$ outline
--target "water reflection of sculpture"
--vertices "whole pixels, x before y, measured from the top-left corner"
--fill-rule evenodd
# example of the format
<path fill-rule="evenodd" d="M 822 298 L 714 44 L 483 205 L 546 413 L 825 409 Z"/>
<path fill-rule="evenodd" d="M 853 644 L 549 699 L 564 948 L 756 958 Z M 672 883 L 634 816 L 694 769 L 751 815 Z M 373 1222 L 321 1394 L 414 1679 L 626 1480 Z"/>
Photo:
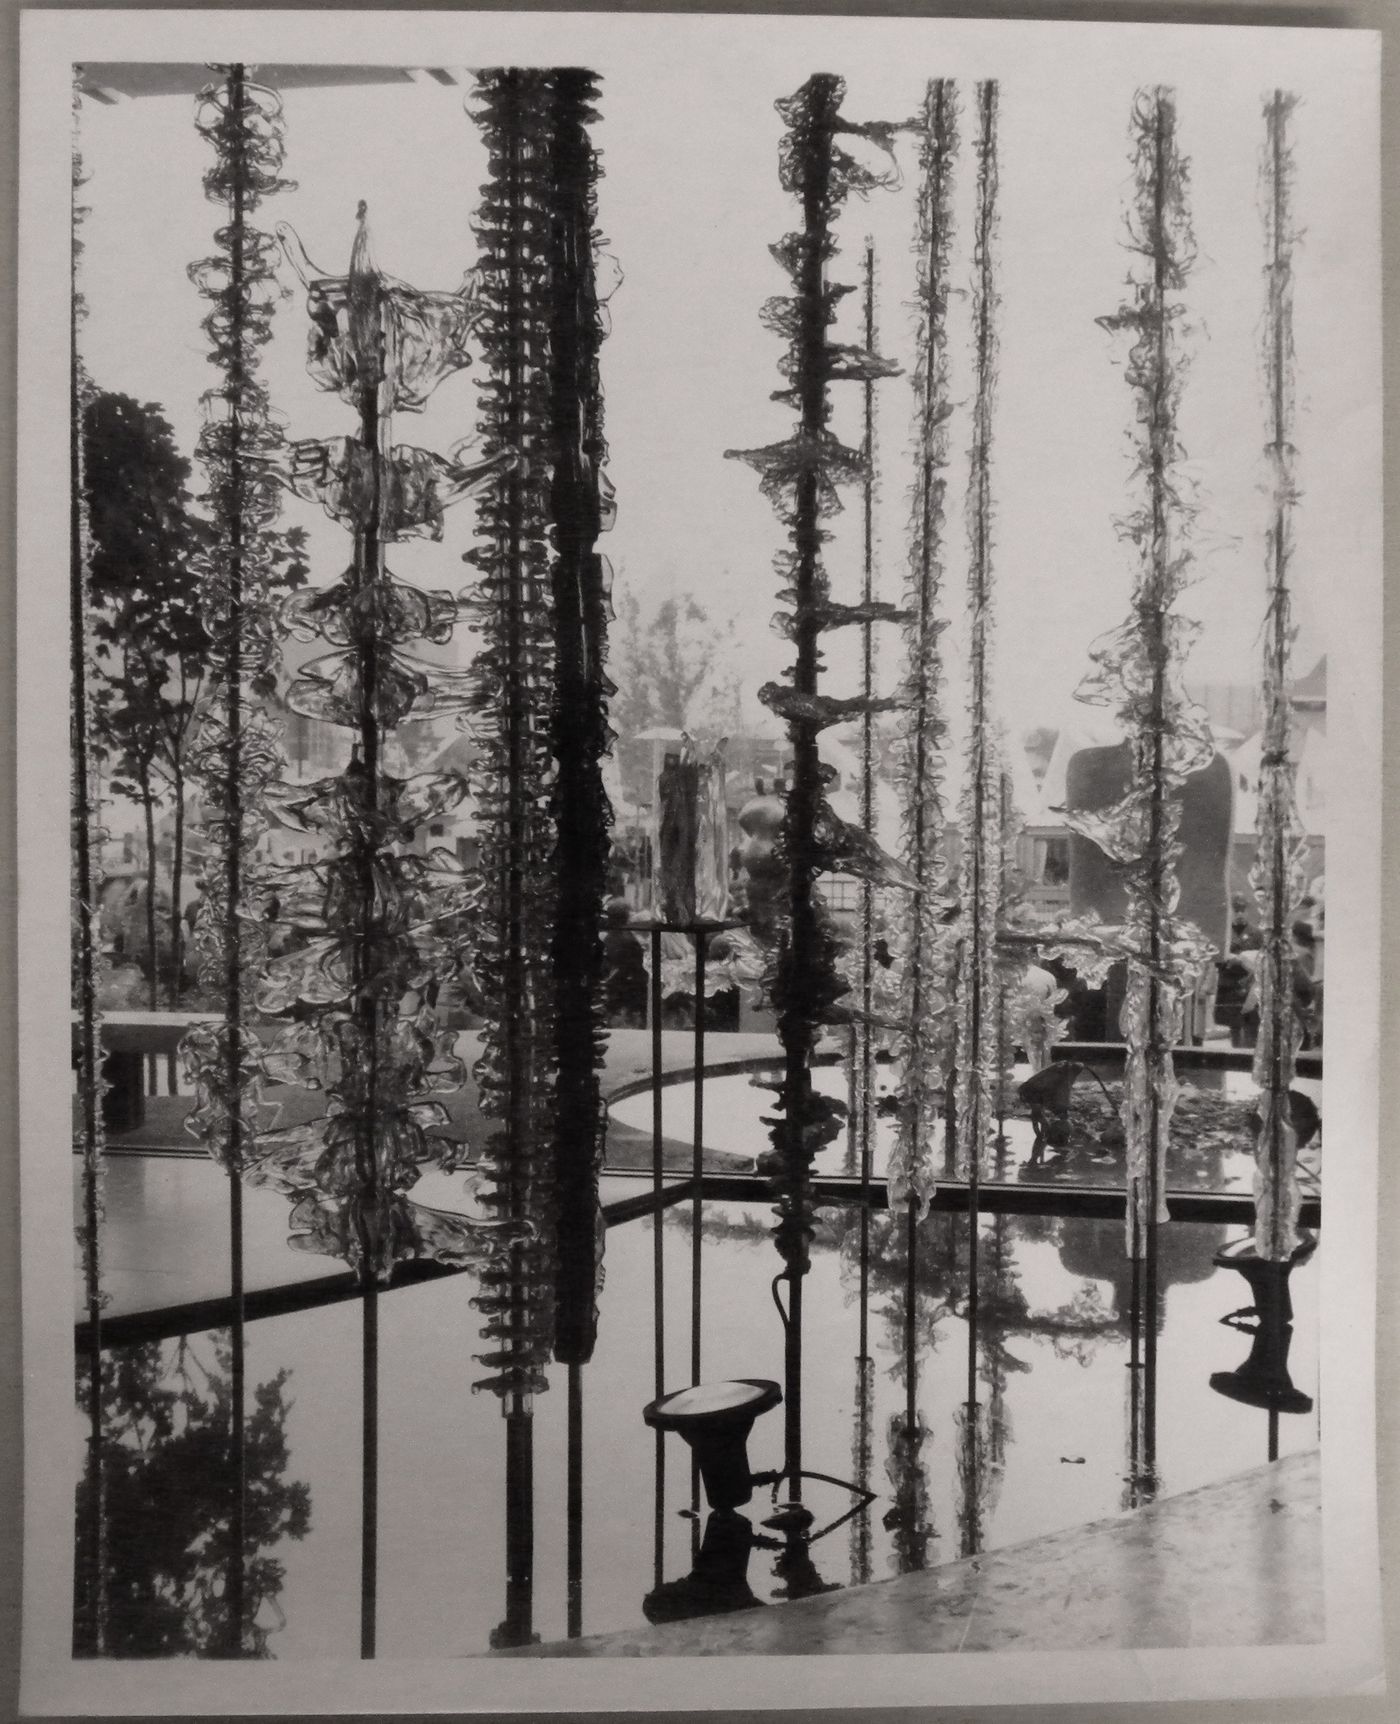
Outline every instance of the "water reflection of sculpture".
<path fill-rule="evenodd" d="M 957 1469 L 964 1488 L 964 1510 L 980 1541 L 989 1513 L 988 1498 L 1004 1465 L 1008 1435 L 1004 1397 L 1009 1376 L 1027 1368 L 1006 1345 L 1015 1335 L 1047 1339 L 1058 1353 L 1086 1364 L 1102 1342 L 1124 1333 L 1129 1270 L 1114 1223 L 1066 1223 L 1058 1218 L 994 1215 L 983 1224 L 974 1281 L 966 1224 L 950 1212 L 932 1212 L 914 1232 L 916 1259 L 911 1269 L 904 1216 L 879 1210 L 870 1216 L 864 1240 L 856 1211 L 833 1207 L 817 1210 L 813 1249 L 839 1252 L 844 1284 L 866 1289 L 868 1297 L 888 1296 L 882 1308 L 892 1378 L 904 1387 L 905 1403 L 886 1423 L 887 1471 L 895 1499 L 886 1519 L 900 1568 L 923 1566 L 932 1531 L 928 1517 L 927 1424 L 917 1402 L 919 1368 L 938 1354 L 948 1320 L 966 1325 L 970 1390 L 959 1405 Z M 1123 1277 L 1123 1294 L 1107 1307 L 1094 1286 L 1086 1285 L 1061 1307 L 1033 1310 L 1021 1284 L 1013 1246 L 1018 1239 L 1056 1242 L 1065 1266 L 1086 1282 Z M 1201 1279 L 1210 1272 L 1215 1230 L 1171 1229 L 1182 1236 L 1180 1253 L 1171 1245 L 1166 1251 L 1165 1279 Z M 858 1457 L 868 1442 L 869 1403 L 862 1395 L 858 1369 L 852 1447 Z M 758 1240 L 758 1222 L 707 1221 L 707 1233 Z"/>
<path fill-rule="evenodd" d="M 279 1600 L 286 1568 L 271 1552 L 284 1539 L 301 1540 L 311 1527 L 308 1485 L 286 1480 L 287 1371 L 255 1387 L 236 1458 L 227 1440 L 234 1398 L 232 1336 L 225 1330 L 206 1336 L 120 1348 L 105 1355 L 102 1382 L 102 1446 L 100 1460 L 107 1535 L 102 1566 L 95 1577 L 78 1568 L 75 1621 L 104 1620 L 104 1654 L 115 1657 L 271 1655 L 271 1637 L 282 1621 Z M 240 1550 L 232 1557 L 221 1530 L 227 1523 L 236 1467 L 242 1502 Z M 78 1493 L 79 1523 L 93 1512 L 94 1469 L 89 1464 Z M 86 1393 L 87 1362 L 79 1368 L 79 1397 Z M 235 1565 L 242 1577 L 237 1593 L 230 1582 Z M 92 1651 L 75 1635 L 75 1652 Z"/>
<path fill-rule="evenodd" d="M 1215 1272 L 1215 1255 L 1227 1232 L 1223 1225 L 1170 1223 L 1159 1229 L 1156 1244 L 1156 1272 L 1149 1292 L 1142 1259 L 1123 1254 L 1120 1230 L 1116 1222 L 1077 1219 L 1071 1223 L 1055 1222 L 1051 1231 L 1062 1265 L 1074 1275 L 1109 1282 L 1115 1325 L 1128 1334 L 1129 1353 L 1125 1400 L 1126 1461 L 1124 1507 L 1134 1507 L 1153 1499 L 1158 1491 L 1156 1379 L 1158 1339 L 1164 1327 L 1168 1290 L 1174 1285 L 1188 1285 L 1208 1280 Z"/>

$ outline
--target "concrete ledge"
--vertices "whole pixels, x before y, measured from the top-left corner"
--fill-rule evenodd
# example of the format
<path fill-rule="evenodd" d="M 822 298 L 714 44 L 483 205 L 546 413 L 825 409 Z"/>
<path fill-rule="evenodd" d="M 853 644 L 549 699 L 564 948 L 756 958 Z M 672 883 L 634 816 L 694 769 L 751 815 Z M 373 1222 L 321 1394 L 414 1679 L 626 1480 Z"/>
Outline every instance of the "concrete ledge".
<path fill-rule="evenodd" d="M 512 1656 L 639 1656 L 1086 1650 L 1302 1644 L 1324 1639 L 1319 1465 L 1315 1450 L 1116 1517 L 903 1577 L 804 1600 L 521 1650 Z"/>

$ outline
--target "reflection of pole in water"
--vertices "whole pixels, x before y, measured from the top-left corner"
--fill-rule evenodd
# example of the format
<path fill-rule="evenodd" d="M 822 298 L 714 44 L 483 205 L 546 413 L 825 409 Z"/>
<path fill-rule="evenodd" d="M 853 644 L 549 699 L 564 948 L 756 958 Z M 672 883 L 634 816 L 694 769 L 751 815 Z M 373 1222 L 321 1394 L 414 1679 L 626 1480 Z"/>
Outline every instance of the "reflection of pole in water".
<path fill-rule="evenodd" d="M 853 1439 L 853 1473 L 855 1482 L 862 1491 L 868 1490 L 872 1462 L 874 1369 L 868 1341 L 870 1264 L 869 1154 L 862 1159 L 862 1199 L 859 1212 L 858 1352 L 856 1359 L 855 1410 Z M 852 1584 L 863 1584 L 871 1579 L 871 1529 L 869 1513 L 863 1512 L 853 1518 L 851 1532 Z"/>
<path fill-rule="evenodd" d="M 582 1635 L 582 1607 L 583 1421 L 580 1365 L 574 1363 L 568 1367 L 567 1387 L 568 1449 L 567 1462 L 567 1634 L 570 1639 Z"/>
<path fill-rule="evenodd" d="M 979 1254 L 980 1232 L 978 1206 L 978 1182 L 975 1161 L 969 1168 L 968 1223 L 968 1284 L 967 1309 L 966 1404 L 975 1409 L 977 1401 L 978 1325 L 980 1299 L 979 1280 Z"/>
<path fill-rule="evenodd" d="M 980 1307 L 979 1271 L 979 1221 L 975 1200 L 977 1165 L 975 1158 L 970 1164 L 966 1392 L 965 1405 L 960 1411 L 961 1426 L 958 1464 L 964 1495 L 960 1524 L 961 1538 L 960 1555 L 975 1555 L 981 1548 L 982 1540 L 979 1489 L 982 1454 L 977 1374 Z"/>
<path fill-rule="evenodd" d="M 852 1446 L 852 1469 L 854 1482 L 861 1491 L 868 1491 L 873 1457 L 873 1360 L 863 1354 L 856 1359 L 855 1405 Z M 853 1516 L 851 1523 L 851 1584 L 866 1584 L 872 1579 L 872 1538 L 871 1517 L 867 1511 Z"/>
<path fill-rule="evenodd" d="M 999 1213 L 990 1220 L 985 1261 L 988 1300 L 984 1305 L 979 1287 L 969 1303 L 969 1402 L 960 1412 L 958 1466 L 965 1496 L 959 1517 L 963 1555 L 977 1554 L 985 1545 L 988 1523 L 1004 1471 L 1007 1424 L 1005 1397 L 1009 1357 L 1005 1342 L 1012 1323 L 1016 1286 L 1008 1217 Z M 989 1390 L 985 1401 L 977 1399 L 976 1383 L 980 1375 Z"/>
<path fill-rule="evenodd" d="M 1129 1335 L 1128 1460 L 1123 1507 L 1136 1508 L 1154 1500 L 1157 1492 L 1155 1427 L 1156 1329 L 1156 1299 L 1155 1276 L 1149 1281 L 1149 1262 L 1155 1267 L 1155 1250 L 1141 1251 L 1137 1242 L 1141 1219 L 1130 1211 L 1131 1221 Z M 1155 1235 L 1155 1224 L 1149 1219 L 1148 1232 Z"/>
<path fill-rule="evenodd" d="M 376 1657 L 377 1606 L 378 1435 L 378 1284 L 367 1276 L 362 1289 L 362 1481 L 360 1655 L 364 1660 Z"/>
<path fill-rule="evenodd" d="M 897 1572 L 906 1573 L 927 1567 L 927 1550 L 933 1534 L 923 1448 L 929 1432 L 919 1412 L 916 1331 L 918 1283 L 917 1260 L 918 1199 L 912 1197 L 904 1218 L 905 1270 L 902 1305 L 901 1363 L 905 1387 L 904 1408 L 889 1420 L 887 1474 L 893 1489 L 893 1503 L 883 1519 L 885 1527 L 891 1533 Z"/>

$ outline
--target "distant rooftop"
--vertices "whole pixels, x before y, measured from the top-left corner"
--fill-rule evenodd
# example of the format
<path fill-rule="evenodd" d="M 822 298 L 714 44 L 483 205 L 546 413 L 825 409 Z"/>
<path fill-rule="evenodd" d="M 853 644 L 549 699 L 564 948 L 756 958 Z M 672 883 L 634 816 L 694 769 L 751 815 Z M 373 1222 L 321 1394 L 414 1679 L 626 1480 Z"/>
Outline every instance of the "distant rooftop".
<path fill-rule="evenodd" d="M 129 99 L 157 96 L 194 96 L 217 80 L 218 73 L 206 64 L 150 62 L 85 62 L 80 68 L 79 88 L 83 94 L 108 105 Z M 249 71 L 255 80 L 279 89 L 396 84 L 432 82 L 448 86 L 460 85 L 466 75 L 461 68 L 346 65 L 249 65 Z"/>
<path fill-rule="evenodd" d="M 1295 681 L 1292 692 L 1293 703 L 1320 704 L 1325 706 L 1327 689 L 1327 662 L 1325 653 L 1307 675 Z"/>

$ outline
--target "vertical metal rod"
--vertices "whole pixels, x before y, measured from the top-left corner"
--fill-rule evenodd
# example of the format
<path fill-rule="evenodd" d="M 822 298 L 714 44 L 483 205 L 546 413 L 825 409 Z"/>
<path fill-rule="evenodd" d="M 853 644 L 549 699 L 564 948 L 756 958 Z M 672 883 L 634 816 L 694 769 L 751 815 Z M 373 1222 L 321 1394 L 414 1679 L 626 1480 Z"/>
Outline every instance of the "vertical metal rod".
<path fill-rule="evenodd" d="M 1130 1207 L 1130 1225 L 1129 1380 L 1128 1415 L 1129 1419 L 1128 1456 L 1127 1507 L 1139 1506 L 1142 1467 L 1141 1440 L 1142 1431 L 1141 1400 L 1142 1383 L 1141 1326 L 1143 1263 L 1138 1241 L 1139 1220 Z"/>
<path fill-rule="evenodd" d="M 802 1331 L 803 1309 L 802 1295 L 804 1276 L 793 1273 L 787 1280 L 788 1300 L 785 1334 L 785 1457 L 784 1472 L 789 1484 L 790 1493 L 795 1497 L 800 1495 L 802 1467 L 802 1416 L 803 1366 Z"/>
<path fill-rule="evenodd" d="M 245 1371 L 242 1172 L 245 1129 L 240 1101 L 245 1044 L 242 911 L 245 886 L 242 867 L 246 837 L 241 778 L 243 747 L 243 649 L 241 612 L 244 592 L 245 491 L 242 410 L 246 384 L 243 312 L 246 260 L 247 161 L 241 146 L 232 165 L 228 235 L 229 295 L 234 323 L 227 380 L 237 393 L 229 423 L 229 475 L 234 502 L 227 519 L 230 623 L 228 627 L 224 723 L 228 734 L 228 773 L 224 788 L 226 831 L 224 850 L 224 947 L 223 1008 L 226 1022 L 227 1076 L 233 1096 L 224 1151 L 228 1178 L 230 1291 L 233 1310 L 230 1424 L 230 1479 L 229 1556 L 227 1586 L 229 1655 L 241 1656 L 244 1642 L 246 1530 Z M 228 70 L 228 116 L 235 135 L 242 139 L 247 121 L 245 67 L 234 63 Z"/>
<path fill-rule="evenodd" d="M 859 1306 L 858 1359 L 865 1360 L 869 1358 L 868 1316 L 870 1273 L 870 1209 L 864 1181 L 862 1184 L 862 1199 L 859 1212 Z"/>
<path fill-rule="evenodd" d="M 980 1231 L 978 1214 L 975 1207 L 970 1214 L 969 1291 L 967 1310 L 967 1366 L 964 1434 L 964 1509 L 960 1553 L 963 1557 L 979 1554 L 982 1540 L 978 1498 L 983 1456 L 978 1416 L 979 1404 L 977 1376 L 980 1310 L 979 1264 Z"/>
<path fill-rule="evenodd" d="M 695 985 L 692 1178 L 693 1184 L 691 1207 L 691 1319 L 690 1360 L 691 1382 L 698 1384 L 701 1380 L 702 1358 L 702 1199 L 705 1065 L 705 980 L 707 931 L 701 927 L 694 930 L 695 946 Z M 698 1459 L 692 1450 L 690 1468 L 691 1506 L 694 1517 L 691 1524 L 692 1555 L 698 1555 L 700 1527 L 699 1519 L 700 1487 Z"/>
<path fill-rule="evenodd" d="M 533 1486 L 533 1415 L 529 1395 L 515 1390 L 503 1404 L 507 1428 L 506 1538 L 507 1554 L 506 1618 L 498 1638 L 502 1646 L 521 1647 L 534 1642 L 533 1619 L 534 1495 Z"/>
<path fill-rule="evenodd" d="M 1279 1414 L 1277 1408 L 1270 1408 L 1268 1414 L 1268 1441 L 1267 1458 L 1272 1463 L 1278 1459 L 1279 1451 Z"/>
<path fill-rule="evenodd" d="M 1144 1336 L 1142 1410 L 1144 1431 L 1143 1462 L 1149 1491 L 1155 1494 L 1156 1482 L 1157 1363 L 1158 1341 L 1158 1240 L 1159 1224 L 1156 1218 L 1156 1177 L 1152 1181 L 1151 1204 L 1146 1231 L 1146 1248 L 1144 1260 Z"/>
<path fill-rule="evenodd" d="M 997 83 L 983 79 L 977 86 L 979 167 L 974 312 L 976 327 L 976 391 L 970 488 L 971 562 L 969 577 L 971 758 L 969 762 L 970 808 L 967 842 L 967 876 L 962 889 L 963 936 L 968 979 L 966 1009 L 967 1046 L 959 1050 L 969 1080 L 963 1093 L 969 1116 L 956 1122 L 967 1149 L 970 1309 L 977 1292 L 978 1226 L 981 1163 L 987 1136 L 983 1076 L 990 1001 L 983 998 L 983 983 L 996 959 L 986 948 L 985 907 L 996 924 L 998 875 L 987 875 L 988 777 L 992 759 L 988 637 L 992 599 L 991 488 L 992 396 L 995 375 L 993 318 L 995 310 L 992 244 L 995 224 Z M 976 1339 L 969 1335 L 968 1400 L 970 1409 L 976 1402 Z"/>
<path fill-rule="evenodd" d="M 1014 1059 L 1014 1046 L 1008 1048 L 1006 1000 L 1007 991 L 1003 974 L 996 974 L 996 1043 L 997 1077 L 996 1104 L 997 1128 L 995 1169 L 999 1178 L 1004 1173 L 1006 1150 L 1005 1122 L 1007 1099 L 1007 1067 L 1009 1058 Z M 1003 771 L 1000 776 L 998 867 L 998 899 L 999 915 L 1004 915 L 1008 892 L 1008 876 L 1009 862 L 1007 839 L 1012 810 L 1011 782 L 1009 773 Z"/>
<path fill-rule="evenodd" d="M 567 1637 L 576 1639 L 582 1635 L 583 1571 L 582 1530 L 583 1506 L 583 1415 L 580 1365 L 570 1362 L 567 1375 L 567 1408 L 568 1430 L 567 1477 Z"/>
<path fill-rule="evenodd" d="M 859 1077 L 852 1082 L 859 1115 L 856 1123 L 860 1178 L 860 1245 L 861 1267 L 859 1357 L 863 1362 L 868 1356 L 869 1237 L 873 1150 L 874 1052 L 872 1036 L 873 986 L 874 891 L 871 880 L 861 881 L 861 987 L 862 1021 L 853 1027 L 853 1060 L 860 1059 Z M 875 590 L 874 516 L 875 502 L 875 397 L 873 377 L 863 382 L 865 476 L 863 484 L 863 561 L 862 602 L 872 604 Z M 862 693 L 868 709 L 862 714 L 860 804 L 862 830 L 869 836 L 874 828 L 874 717 L 868 706 L 874 694 L 874 626 L 868 618 L 862 625 Z M 865 253 L 865 343 L 868 353 L 877 351 L 874 239 L 867 237 Z"/>
<path fill-rule="evenodd" d="M 691 1238 L 691 1375 L 692 1383 L 700 1383 L 701 1374 L 702 1276 L 702 1201 L 705 1059 L 705 981 L 707 934 L 705 928 L 695 930 L 695 964 L 696 980 L 694 1042 L 693 1120 Z"/>
<path fill-rule="evenodd" d="M 662 935 L 659 926 L 651 929 L 651 1042 L 653 1222 L 654 1336 L 654 1380 L 656 1397 L 664 1395 L 664 1267 L 662 1194 L 664 1182 L 662 1100 L 662 1036 L 661 1019 L 662 999 L 661 966 Z"/>
<path fill-rule="evenodd" d="M 845 1168 L 848 1173 L 855 1174 L 860 1170 L 859 1128 L 858 1070 L 860 1055 L 860 1025 L 853 1021 L 849 1028 L 847 1055 L 847 1104 Z"/>
<path fill-rule="evenodd" d="M 230 1292 L 232 1312 L 231 1335 L 231 1392 L 229 1416 L 230 1486 L 229 1541 L 226 1589 L 228 1621 L 228 1656 L 239 1657 L 244 1653 L 247 1494 L 245 1425 L 246 1407 L 246 1364 L 244 1278 L 243 1191 L 240 1172 L 235 1168 L 228 1171 Z"/>
<path fill-rule="evenodd" d="M 378 1428 L 378 1285 L 367 1279 L 362 1292 L 362 1488 L 360 1650 L 362 1660 L 376 1657 L 377 1621 Z"/>
<path fill-rule="evenodd" d="M 975 1172 L 970 1186 L 968 1213 L 969 1241 L 968 1326 L 967 1382 L 967 1402 L 970 1414 L 975 1410 L 977 1402 L 977 1328 L 980 1304 L 979 1280 L 979 1220 Z"/>
<path fill-rule="evenodd" d="M 106 1525 L 102 1403 L 103 1384 L 101 1262 L 102 1179 L 104 1138 L 99 1095 L 102 1065 L 98 972 L 99 936 L 93 832 L 95 794 L 89 691 L 88 625 L 90 612 L 84 512 L 83 461 L 86 386 L 79 350 L 78 222 L 77 193 L 81 169 L 75 110 L 70 281 L 70 682 L 73 876 L 76 917 L 76 990 L 80 1127 L 83 1285 L 86 1316 L 87 1514 L 79 1530 L 73 1651 L 83 1655 L 100 1655 L 104 1649 L 104 1618 Z"/>
<path fill-rule="evenodd" d="M 911 1195 L 906 1214 L 905 1244 L 906 1248 L 904 1354 L 906 1385 L 906 1435 L 912 1445 L 918 1416 L 917 1401 L 917 1359 L 915 1339 L 915 1324 L 917 1293 L 917 1277 L 916 1260 L 918 1200 Z"/>
<path fill-rule="evenodd" d="M 653 1582 L 653 1587 L 660 1587 L 664 1578 L 665 1512 L 665 1455 L 663 1433 L 658 1429 L 655 1433 L 654 1462 Z"/>
<path fill-rule="evenodd" d="M 861 1020 L 859 1027 L 860 1080 L 858 1084 L 862 1201 L 868 1201 L 871 1172 L 874 1050 L 871 1022 L 873 1003 L 874 884 L 867 877 L 861 881 Z M 868 376 L 863 383 L 863 418 L 865 473 L 862 489 L 863 517 L 862 603 L 870 607 L 875 598 L 875 530 L 876 457 L 875 380 Z M 874 716 L 870 708 L 875 693 L 873 624 L 869 617 L 862 623 L 862 695 L 866 705 L 861 724 L 860 816 L 863 833 L 872 837 L 875 823 L 874 798 Z M 867 352 L 875 353 L 877 340 L 874 241 L 867 237 L 865 255 L 865 343 Z"/>
<path fill-rule="evenodd" d="M 664 1253 L 662 1225 L 663 1159 L 662 1094 L 661 1082 L 662 1040 L 661 927 L 653 926 L 650 932 L 651 951 L 650 1004 L 651 1029 L 653 1224 L 654 1397 L 658 1399 L 665 1393 Z M 654 1483 L 654 1548 L 653 1553 L 654 1587 L 662 1584 L 664 1568 L 665 1451 L 662 1431 L 655 1432 Z"/>

